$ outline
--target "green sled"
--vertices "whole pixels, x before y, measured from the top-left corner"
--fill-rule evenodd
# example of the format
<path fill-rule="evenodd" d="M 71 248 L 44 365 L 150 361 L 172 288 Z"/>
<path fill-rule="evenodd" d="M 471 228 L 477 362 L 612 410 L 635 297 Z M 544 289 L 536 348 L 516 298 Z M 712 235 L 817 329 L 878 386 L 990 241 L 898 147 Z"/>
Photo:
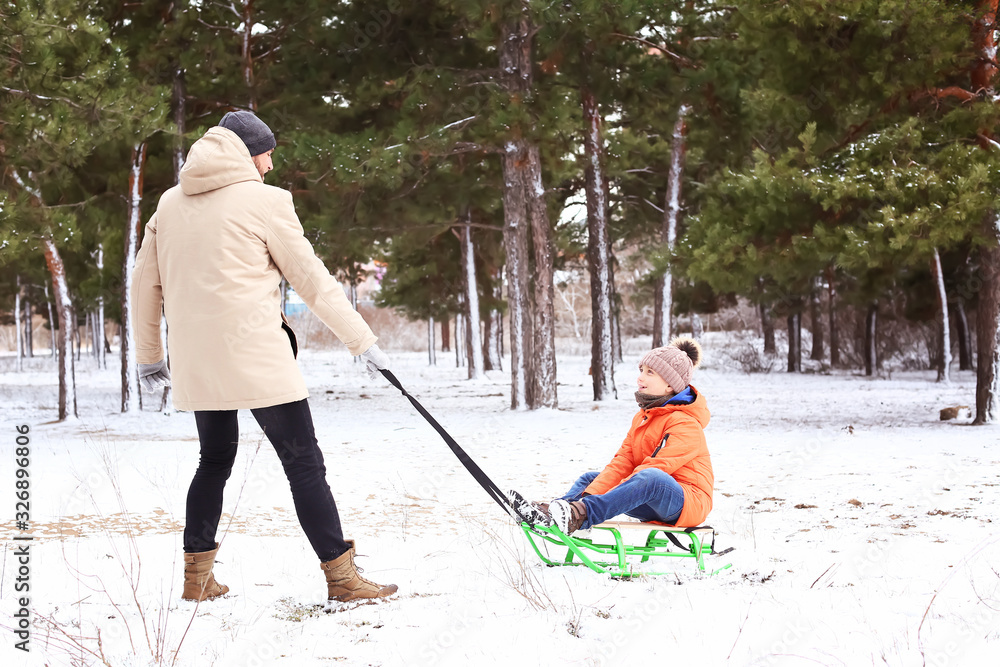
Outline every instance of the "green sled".
<path fill-rule="evenodd" d="M 588 538 L 566 535 L 555 526 L 533 525 L 525 522 L 520 525 L 539 558 L 548 566 L 586 566 L 598 573 L 624 578 L 673 574 L 673 570 L 664 572 L 641 570 L 635 571 L 627 559 L 638 556 L 642 564 L 653 558 L 694 558 L 701 572 L 706 573 L 705 556 L 727 554 L 731 549 L 715 553 L 715 530 L 710 526 L 680 528 L 651 523 L 609 521 L 592 527 L 591 531 L 601 531 Z M 622 530 L 646 530 L 648 534 L 644 544 L 629 544 L 622 537 Z M 565 556 L 562 560 L 551 559 L 542 551 L 547 543 L 567 548 Z M 731 567 L 731 563 L 708 572 L 712 576 Z"/>

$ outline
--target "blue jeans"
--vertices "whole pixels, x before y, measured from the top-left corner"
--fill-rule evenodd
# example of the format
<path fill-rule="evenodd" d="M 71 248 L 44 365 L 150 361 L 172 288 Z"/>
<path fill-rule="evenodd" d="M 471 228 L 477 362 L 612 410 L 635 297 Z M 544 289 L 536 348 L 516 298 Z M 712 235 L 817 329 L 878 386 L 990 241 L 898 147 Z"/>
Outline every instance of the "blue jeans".
<path fill-rule="evenodd" d="M 569 501 L 582 501 L 587 509 L 587 517 L 580 529 L 587 529 L 623 513 L 643 521 L 657 521 L 673 525 L 679 519 L 684 501 L 683 487 L 670 475 L 653 467 L 641 471 L 604 494 L 583 497 L 583 492 L 598 475 L 595 470 L 581 475 L 562 499 Z"/>

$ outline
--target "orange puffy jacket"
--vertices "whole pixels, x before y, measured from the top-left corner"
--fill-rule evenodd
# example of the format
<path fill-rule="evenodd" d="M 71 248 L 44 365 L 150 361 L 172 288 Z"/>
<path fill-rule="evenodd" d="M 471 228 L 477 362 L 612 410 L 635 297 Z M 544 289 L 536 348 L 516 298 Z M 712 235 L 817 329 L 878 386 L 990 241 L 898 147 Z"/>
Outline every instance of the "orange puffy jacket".
<path fill-rule="evenodd" d="M 692 386 L 695 399 L 691 404 L 673 404 L 640 411 L 634 417 L 629 431 L 622 445 L 611 461 L 586 489 L 586 493 L 597 495 L 605 493 L 640 471 L 649 468 L 657 468 L 671 475 L 684 489 L 684 505 L 676 525 L 682 527 L 692 527 L 703 523 L 711 509 L 714 477 L 704 431 L 710 420 L 710 415 L 705 398 Z M 653 456 L 654 452 L 669 432 L 669 437 L 663 447 Z"/>

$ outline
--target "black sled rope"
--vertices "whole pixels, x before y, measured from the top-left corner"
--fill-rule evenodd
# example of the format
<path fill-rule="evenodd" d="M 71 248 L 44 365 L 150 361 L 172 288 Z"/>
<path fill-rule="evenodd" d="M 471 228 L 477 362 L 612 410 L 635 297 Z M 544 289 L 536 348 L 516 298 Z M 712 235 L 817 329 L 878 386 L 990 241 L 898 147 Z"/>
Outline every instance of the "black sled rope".
<path fill-rule="evenodd" d="M 510 515 L 520 522 L 532 523 L 528 518 L 524 517 L 517 508 L 510 503 L 506 496 L 454 439 L 415 398 L 404 389 L 399 381 L 392 372 L 386 369 L 379 369 L 383 376 L 408 399 L 413 406 L 438 433 L 463 465 L 492 498 Z"/>

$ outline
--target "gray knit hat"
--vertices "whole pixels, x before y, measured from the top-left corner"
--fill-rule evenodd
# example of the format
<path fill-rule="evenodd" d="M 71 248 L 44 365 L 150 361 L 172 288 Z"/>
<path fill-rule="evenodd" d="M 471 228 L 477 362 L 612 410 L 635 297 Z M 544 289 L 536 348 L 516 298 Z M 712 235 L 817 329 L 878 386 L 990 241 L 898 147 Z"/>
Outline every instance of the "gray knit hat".
<path fill-rule="evenodd" d="M 657 348 L 647 352 L 640 362 L 640 366 L 645 365 L 654 371 L 669 384 L 673 391 L 679 393 L 688 387 L 694 368 L 700 364 L 702 356 L 701 346 L 692 338 L 688 337 L 679 337 L 672 340 L 669 345 Z"/>
<path fill-rule="evenodd" d="M 276 142 L 273 134 L 266 124 L 249 111 L 241 111 L 227 112 L 218 125 L 236 133 L 248 148 L 251 156 L 262 154 L 276 147 Z"/>

